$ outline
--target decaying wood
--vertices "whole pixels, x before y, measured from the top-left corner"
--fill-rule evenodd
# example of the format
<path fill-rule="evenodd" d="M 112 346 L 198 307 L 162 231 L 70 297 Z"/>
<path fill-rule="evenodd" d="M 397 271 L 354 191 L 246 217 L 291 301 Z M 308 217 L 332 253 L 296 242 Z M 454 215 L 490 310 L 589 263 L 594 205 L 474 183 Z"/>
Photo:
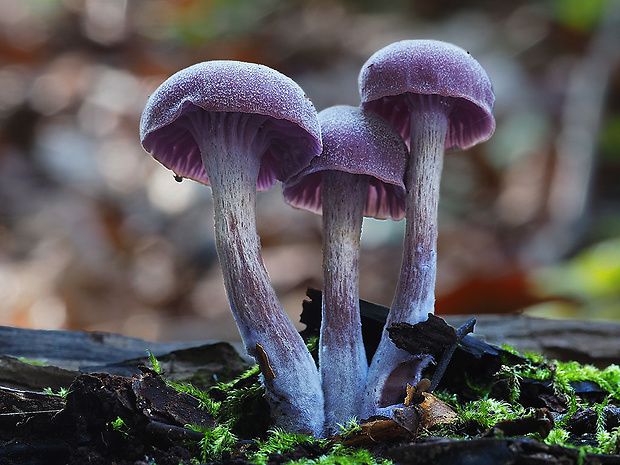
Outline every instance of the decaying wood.
<path fill-rule="evenodd" d="M 620 362 L 620 324 L 610 321 L 555 320 L 549 319 L 534 318 L 522 315 L 481 315 L 476 317 L 475 337 L 482 339 L 489 343 L 498 345 L 507 344 L 521 350 L 533 351 L 544 355 L 549 358 L 565 361 L 573 360 L 582 363 L 589 363 L 602 368 Z M 468 320 L 469 316 L 450 317 L 445 320 L 452 326 L 459 327 Z"/>
<path fill-rule="evenodd" d="M 143 367 L 144 375 L 131 379 L 131 387 L 135 397 L 135 408 L 150 420 L 172 425 L 183 426 L 188 424 L 214 426 L 214 421 L 206 412 L 197 398 L 183 392 L 178 391 L 166 384 L 164 380 L 156 373 Z"/>
<path fill-rule="evenodd" d="M 411 465 L 463 465 L 467 464 L 486 465 L 525 465 L 529 464 L 544 465 L 566 465 L 580 463 L 584 465 L 618 465 L 618 456 L 608 456 L 588 453 L 581 457 L 579 450 L 550 445 L 528 438 L 507 439 L 489 438 L 482 438 L 463 440 L 436 438 L 422 442 L 403 445 L 390 450 L 390 455 L 395 463 Z"/>
<path fill-rule="evenodd" d="M 422 413 L 421 426 L 426 429 L 431 429 L 436 426 L 444 424 L 448 424 L 457 421 L 458 416 L 454 410 L 447 404 L 430 393 L 423 393 L 424 399 L 420 406 Z"/>
<path fill-rule="evenodd" d="M 524 416 L 519 418 L 497 422 L 488 435 L 490 436 L 495 435 L 500 437 L 513 436 L 524 436 L 532 433 L 536 433 L 542 438 L 546 438 L 554 426 L 554 420 L 552 414 L 546 409 L 540 408 L 534 410 L 531 415 Z"/>
<path fill-rule="evenodd" d="M 50 458 L 49 463 L 61 463 L 75 451 L 75 445 L 65 440 L 78 432 L 81 441 L 102 441 L 100 450 L 107 450 L 107 441 L 119 440 L 101 423 L 110 422 L 120 416 L 136 422 L 130 425 L 132 434 L 139 432 L 137 439 L 167 447 L 185 440 L 197 440 L 200 434 L 183 427 L 186 422 L 195 423 L 192 413 L 200 411 L 194 398 L 178 399 L 155 373 L 149 372 L 125 380 L 108 374 L 81 374 L 74 383 L 66 405 L 60 397 L 29 391 L 62 385 L 82 367 L 87 371 L 132 372 L 142 363 L 149 363 L 144 352 L 148 348 L 158 356 L 166 372 L 188 376 L 196 369 L 214 364 L 233 373 L 242 368 L 238 352 L 227 344 L 179 350 L 196 343 L 156 343 L 114 335 L 65 331 L 40 331 L 0 327 L 0 353 L 56 363 L 64 368 L 33 366 L 11 357 L 0 357 L 0 401 L 0 425 L 4 426 L 1 439 L 9 445 L 0 451 L 0 463 L 6 456 L 35 457 L 42 454 Z M 373 447 L 381 443 L 394 445 L 388 455 L 396 463 L 416 464 L 501 463 L 513 464 L 528 463 L 553 464 L 576 463 L 578 452 L 528 439 L 508 439 L 489 437 L 463 441 L 418 439 L 416 433 L 420 426 L 429 427 L 437 417 L 439 422 L 453 418 L 449 411 L 428 417 L 428 408 L 418 403 L 393 419 L 379 419 L 363 424 L 361 430 L 341 440 L 347 445 Z M 539 351 L 549 357 L 595 364 L 602 367 L 620 361 L 620 325 L 607 322 L 587 322 L 543 320 L 514 315 L 502 316 L 483 315 L 478 317 L 474 336 L 467 336 L 467 349 L 472 357 L 493 357 L 488 345 L 476 341 L 483 338 L 494 344 L 508 343 L 519 349 Z M 540 414 L 497 425 L 487 434 L 492 435 L 533 430 L 546 432 L 552 423 L 542 408 Z M 572 431 L 591 430 L 591 420 L 585 411 L 568 422 Z M 617 463 L 618 457 L 588 454 L 582 463 L 603 465 Z M 620 423 L 620 410 L 613 406 L 606 414 L 606 421 L 614 425 Z M 456 327 L 461 326 L 468 317 L 449 317 L 448 323 Z M 233 363 L 223 365 L 213 358 L 237 360 Z M 88 397 L 97 391 L 106 398 Z M 524 380 L 521 392 L 527 391 L 528 385 Z M 17 386 L 23 390 L 10 389 L 5 386 Z M 84 416 L 83 411 L 91 412 L 92 416 Z"/>
<path fill-rule="evenodd" d="M 0 387 L 0 427 L 4 428 L 9 427 L 15 427 L 19 424 L 28 421 L 38 421 L 32 419 L 44 417 L 42 421 L 49 421 L 51 417 L 59 412 L 64 406 L 64 400 L 58 396 L 45 394 L 41 393 L 14 389 L 4 387 Z"/>
<path fill-rule="evenodd" d="M 446 348 L 456 343 L 457 339 L 456 330 L 447 324 L 445 320 L 430 313 L 426 321 L 413 325 L 406 323 L 396 323 L 387 329 L 391 339 L 398 348 L 405 350 L 413 354 L 426 354 L 438 357 L 444 352 Z"/>
<path fill-rule="evenodd" d="M 79 373 L 77 370 L 68 370 L 52 366 L 42 366 L 29 364 L 10 356 L 0 355 L 0 385 L 17 389 L 32 390 L 41 390 L 45 388 L 50 388 L 54 391 L 58 391 L 60 388 L 67 387 Z"/>
<path fill-rule="evenodd" d="M 168 379 L 184 379 L 204 388 L 215 384 L 221 376 L 225 381 L 234 378 L 247 368 L 238 351 L 229 344 L 171 343 L 160 344 L 116 335 L 85 333 L 69 331 L 39 331 L 3 327 L 0 331 L 6 338 L 0 340 L 0 348 L 10 354 L 30 359 L 25 361 L 8 356 L 0 356 L 0 385 L 17 387 L 21 389 L 0 387 L 0 463 L 43 463 L 47 465 L 93 463 L 132 463 L 154 453 L 158 454 L 158 463 L 180 463 L 192 456 L 186 448 L 177 446 L 190 439 L 195 445 L 204 435 L 183 426 L 187 424 L 213 426 L 213 420 L 195 397 L 181 393 L 166 385 L 157 374 L 139 365 L 148 364 L 147 348 L 155 353 Z M 62 387 L 70 388 L 66 400 L 59 396 L 29 391 L 42 389 L 50 386 L 55 392 Z M 118 432 L 110 425 L 120 418 L 126 423 Z M 42 366 L 38 362 L 57 363 L 65 368 Z M 130 376 L 115 376 L 110 373 L 128 373 Z M 76 370 L 80 366 L 85 373 Z M 195 344 L 199 346 L 183 348 Z"/>
<path fill-rule="evenodd" d="M 156 356 L 167 354 L 173 351 L 219 342 L 210 340 L 200 341 L 157 342 L 110 333 L 57 330 L 52 331 L 0 326 L 0 354 L 15 357 L 21 357 L 45 362 L 50 365 L 70 370 L 79 370 L 80 367 L 107 364 L 120 361 L 145 357 L 147 348 Z"/>
<path fill-rule="evenodd" d="M 80 375 L 71 385 L 64 408 L 56 421 L 63 422 L 67 416 L 79 417 L 80 421 L 84 421 L 89 415 L 97 423 L 103 421 L 114 421 L 117 417 L 126 418 L 138 418 L 140 422 L 148 423 L 155 422 L 168 425 L 181 427 L 188 424 L 214 426 L 214 420 L 200 404 L 198 399 L 186 393 L 180 392 L 167 385 L 159 375 L 148 369 L 144 369 L 146 373 L 131 378 L 119 377 L 102 373 Z M 89 412 L 88 416 L 83 412 Z"/>
<path fill-rule="evenodd" d="M 422 401 L 418 403 L 395 409 L 393 418 L 379 418 L 361 422 L 359 428 L 343 436 L 339 435 L 331 438 L 335 441 L 351 447 L 369 447 L 379 443 L 386 443 L 391 444 L 415 438 L 420 430 L 429 430 L 439 425 L 452 423 L 457 420 L 457 414 L 445 403 L 430 393 L 421 393 Z"/>
<path fill-rule="evenodd" d="M 538 352 L 551 359 L 566 361 L 572 360 L 601 367 L 620 362 L 620 323 L 609 321 L 590 321 L 547 319 L 535 318 L 518 314 L 503 314 L 499 315 L 485 314 L 476 316 L 475 337 L 496 345 L 508 344 L 519 350 L 523 350 Z M 382 327 L 390 308 L 360 299 L 364 339 L 367 349 L 372 352 L 381 335 Z M 307 332 L 317 331 L 320 326 L 321 294 L 320 290 L 309 288 L 306 293 L 310 300 L 304 301 L 301 322 L 307 325 Z M 446 322 L 457 329 L 469 321 L 473 315 L 451 316 L 445 316 Z"/>
<path fill-rule="evenodd" d="M 144 374 L 130 378 L 113 376 L 104 373 L 79 375 L 70 386 L 66 400 L 58 396 L 5 389 L 0 389 L 0 444 L 0 463 L 39 463 L 49 465 L 73 463 L 133 463 L 144 458 L 147 449 L 165 452 L 173 449 L 185 440 L 199 441 L 204 435 L 185 427 L 186 423 L 208 427 L 214 426 L 214 420 L 194 396 L 173 390 L 155 373 L 147 369 Z M 123 424 L 116 429 L 110 425 L 119 419 L 123 420 Z M 179 455 L 174 455 L 174 461 L 164 463 L 179 463 Z M 86 457 L 79 458 L 81 453 L 87 453 Z"/>
<path fill-rule="evenodd" d="M 361 424 L 360 429 L 344 437 L 336 436 L 332 439 L 336 442 L 339 442 L 348 447 L 362 447 L 380 443 L 389 443 L 413 438 L 411 432 L 397 423 L 397 422 L 391 419 L 379 419 Z"/>

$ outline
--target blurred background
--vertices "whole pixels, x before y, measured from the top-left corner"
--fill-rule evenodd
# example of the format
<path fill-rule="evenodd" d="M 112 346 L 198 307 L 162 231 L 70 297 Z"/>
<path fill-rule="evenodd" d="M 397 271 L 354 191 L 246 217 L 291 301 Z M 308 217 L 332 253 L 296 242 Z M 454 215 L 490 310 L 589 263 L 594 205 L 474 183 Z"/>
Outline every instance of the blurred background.
<path fill-rule="evenodd" d="M 546 317 L 620 320 L 620 3 L 616 0 L 516 0 L 509 2 L 474 0 L 250 0 L 0 0 L 0 324 L 35 328 L 100 330 L 157 340 L 239 339 L 228 308 L 213 240 L 213 212 L 209 188 L 187 180 L 181 183 L 141 149 L 138 132 L 140 115 L 150 93 L 171 74 L 198 61 L 232 59 L 263 63 L 295 79 L 320 110 L 335 104 L 358 105 L 357 75 L 363 63 L 376 50 L 396 40 L 420 38 L 450 41 L 471 52 L 489 73 L 496 92 L 497 133 L 485 144 L 446 157 L 441 197 L 437 313 L 525 313 Z M 267 268 L 285 309 L 297 322 L 307 286 L 321 286 L 321 217 L 284 205 L 279 185 L 258 197 L 258 227 Z M 363 227 L 360 297 L 390 306 L 400 265 L 403 222 L 368 220 Z"/>

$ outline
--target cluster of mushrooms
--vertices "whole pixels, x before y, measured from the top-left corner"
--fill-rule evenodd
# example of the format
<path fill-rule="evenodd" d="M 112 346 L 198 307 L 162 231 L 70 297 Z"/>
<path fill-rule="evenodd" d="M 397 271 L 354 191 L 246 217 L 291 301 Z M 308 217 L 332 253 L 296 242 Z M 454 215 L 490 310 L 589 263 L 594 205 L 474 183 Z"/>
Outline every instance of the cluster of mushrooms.
<path fill-rule="evenodd" d="M 178 177 L 191 179 L 212 186 L 216 244 L 230 306 L 248 353 L 258 362 L 274 424 L 286 430 L 324 436 L 352 418 L 367 418 L 378 414 L 390 416 L 393 409 L 403 405 L 407 383 L 415 385 L 429 357 L 412 355 L 394 346 L 385 328 L 397 322 L 420 323 L 433 311 L 437 256 L 437 210 L 444 151 L 452 149 L 466 149 L 489 138 L 495 129 L 492 86 L 484 69 L 467 51 L 446 42 L 427 40 L 403 40 L 380 49 L 364 64 L 359 77 L 361 106 L 335 106 L 318 112 L 296 82 L 267 66 L 237 61 L 206 61 L 181 70 L 165 81 L 151 96 L 142 115 L 140 131 L 143 148 Z M 263 263 L 255 222 L 256 192 L 271 188 L 278 180 L 282 182 L 285 202 L 323 215 L 323 296 L 318 368 L 296 328 L 281 307 Z M 368 367 L 362 337 L 359 307 L 358 264 L 362 217 L 406 219 L 402 266 L 395 295 L 379 347 Z"/>

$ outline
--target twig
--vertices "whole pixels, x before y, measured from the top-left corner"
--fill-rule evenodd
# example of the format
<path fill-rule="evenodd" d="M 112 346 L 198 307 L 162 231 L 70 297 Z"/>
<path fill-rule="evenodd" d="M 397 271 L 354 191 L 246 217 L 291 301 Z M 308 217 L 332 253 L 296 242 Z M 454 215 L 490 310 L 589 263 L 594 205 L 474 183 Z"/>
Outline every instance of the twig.
<path fill-rule="evenodd" d="M 433 375 L 430 386 L 427 392 L 432 392 L 438 385 L 458 345 L 467 334 L 473 331 L 474 326 L 476 322 L 476 318 L 471 318 L 456 331 L 456 341 L 451 345 L 446 348 L 441 358 Z"/>

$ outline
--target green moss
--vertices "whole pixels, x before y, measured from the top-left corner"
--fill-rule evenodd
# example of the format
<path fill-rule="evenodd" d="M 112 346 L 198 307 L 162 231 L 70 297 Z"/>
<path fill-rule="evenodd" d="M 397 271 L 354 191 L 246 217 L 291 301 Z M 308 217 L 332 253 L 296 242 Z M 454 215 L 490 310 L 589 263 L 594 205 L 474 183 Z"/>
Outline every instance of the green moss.
<path fill-rule="evenodd" d="M 318 335 L 316 336 L 311 336 L 307 338 L 306 342 L 306 346 L 311 353 L 314 353 L 318 351 L 320 337 Z"/>
<path fill-rule="evenodd" d="M 214 400 L 212 396 L 208 390 L 203 390 L 196 387 L 192 383 L 170 381 L 163 377 L 166 384 L 178 391 L 190 394 L 198 399 L 202 408 L 206 409 L 215 420 L 232 428 L 247 412 L 247 407 L 249 399 L 254 399 L 262 396 L 263 389 L 257 377 L 256 382 L 249 382 L 247 387 L 239 388 L 234 388 L 244 381 L 256 376 L 259 372 L 259 367 L 256 365 L 249 368 L 238 377 L 228 382 L 221 382 L 217 384 L 216 388 L 226 393 L 226 399 L 223 401 Z M 153 370 L 161 375 L 162 370 L 160 363 L 151 351 L 147 350 Z"/>
<path fill-rule="evenodd" d="M 437 397 L 452 406 L 459 416 L 459 421 L 453 424 L 445 425 L 432 432 L 421 432 L 420 436 L 430 434 L 463 439 L 479 435 L 480 431 L 492 429 L 498 422 L 519 418 L 532 413 L 519 403 L 521 385 L 524 379 L 548 382 L 558 394 L 566 399 L 568 411 L 556 421 L 555 426 L 544 440 L 545 443 L 577 448 L 584 458 L 586 451 L 607 454 L 618 453 L 620 445 L 620 434 L 617 427 L 609 432 L 605 427 L 603 410 L 607 404 L 620 399 L 620 367 L 612 365 L 603 370 L 574 362 L 549 361 L 538 354 L 530 353 L 523 354 L 508 346 L 503 346 L 506 354 L 500 369 L 487 384 L 479 385 L 468 382 L 469 394 L 473 393 L 479 399 L 465 403 L 459 402 L 460 393 L 446 391 L 435 393 Z M 375 458 L 368 450 L 346 448 L 340 445 L 330 445 L 327 441 L 304 435 L 285 432 L 277 429 L 268 431 L 265 437 L 258 438 L 266 429 L 258 429 L 255 424 L 268 418 L 264 411 L 257 410 L 257 406 L 263 399 L 264 390 L 260 382 L 258 366 L 253 366 L 234 380 L 216 385 L 214 390 L 205 391 L 186 383 L 166 382 L 172 387 L 197 397 L 218 423 L 217 427 L 201 430 L 205 435 L 199 446 L 202 461 L 219 460 L 227 454 L 235 453 L 258 465 L 266 464 L 272 454 L 288 454 L 303 446 L 326 451 L 319 457 L 288 462 L 287 465 L 389 465 L 390 461 Z M 567 420 L 583 407 L 592 407 L 598 414 L 597 433 L 591 436 L 592 444 L 583 446 L 583 440 L 575 437 L 566 429 Z M 603 403 L 590 404 L 576 396 L 573 385 L 577 381 L 592 381 L 610 394 Z M 498 381 L 505 381 L 508 388 L 508 398 L 504 400 L 492 398 L 493 386 Z M 352 419 L 341 426 L 341 437 L 361 428 L 357 419 Z M 254 424 L 255 430 L 263 432 L 256 435 L 238 434 L 238 424 Z M 252 453 L 240 446 L 239 437 L 253 438 Z M 154 370 L 161 370 L 155 357 L 150 354 Z M 477 425 L 473 429 L 467 425 Z"/>
<path fill-rule="evenodd" d="M 560 362 L 556 361 L 556 370 L 555 374 L 554 385 L 558 391 L 565 393 L 573 391 L 570 382 L 589 381 L 595 383 L 610 394 L 615 400 L 620 400 L 620 367 L 617 365 L 611 365 L 602 370 L 590 365 L 582 365 L 574 361 L 566 362 Z"/>
<path fill-rule="evenodd" d="M 61 388 L 56 392 L 55 393 L 51 387 L 47 387 L 43 389 L 43 392 L 48 395 L 53 395 L 58 396 L 64 398 L 66 398 L 69 392 L 69 388 Z"/>
<path fill-rule="evenodd" d="M 203 432 L 204 436 L 199 443 L 200 448 L 201 460 L 205 462 L 213 460 L 219 460 L 223 457 L 224 453 L 231 451 L 238 441 L 238 438 L 230 430 L 227 425 L 218 425 L 212 428 L 205 428 L 200 431 Z M 200 429 L 194 428 L 196 430 Z"/>
<path fill-rule="evenodd" d="M 514 348 L 508 345 L 502 345 L 501 348 L 508 353 L 525 360 L 525 363 L 519 363 L 511 362 L 508 357 L 502 357 L 503 364 L 511 369 L 515 375 L 524 378 L 543 381 L 552 379 L 554 375 L 555 365 L 551 364 L 545 357 L 537 353 L 529 351 L 520 352 Z"/>
<path fill-rule="evenodd" d="M 391 465 L 392 461 L 375 458 L 368 450 L 347 448 L 341 445 L 330 445 L 328 440 L 296 433 L 288 433 L 280 429 L 271 429 L 265 440 L 256 440 L 255 443 L 259 450 L 246 454 L 246 460 L 257 465 L 266 465 L 275 453 L 285 455 L 304 445 L 315 446 L 319 449 L 324 449 L 326 453 L 312 460 L 307 458 L 294 461 L 282 462 L 291 465 Z M 228 454 L 232 453 L 239 446 L 238 439 L 226 425 L 220 425 L 213 428 L 203 429 L 204 437 L 200 442 L 200 459 L 204 462 L 215 460 L 220 460 Z"/>
<path fill-rule="evenodd" d="M 544 441 L 548 444 L 555 444 L 579 449 L 582 461 L 587 452 L 602 454 L 616 454 L 620 452 L 620 434 L 617 427 L 610 431 L 606 430 L 604 409 L 609 403 L 620 401 L 620 366 L 611 365 L 602 370 L 592 365 L 583 365 L 575 361 L 565 362 L 547 360 L 539 354 L 531 353 L 521 353 L 508 346 L 502 348 L 514 355 L 526 358 L 529 363 L 507 367 L 503 367 L 499 374 L 505 378 L 517 380 L 525 378 L 550 382 L 556 393 L 566 399 L 568 410 L 556 422 L 554 427 Z M 514 410 L 516 403 L 504 405 L 493 402 L 489 404 L 489 399 L 482 399 L 461 407 L 459 413 L 463 412 L 461 418 L 470 418 L 482 425 L 490 425 L 506 415 L 505 419 L 510 419 L 518 409 Z M 582 445 L 581 439 L 571 434 L 566 428 L 567 420 L 583 408 L 591 408 L 597 412 L 596 432 L 590 439 L 592 444 Z M 579 398 L 575 392 L 574 383 L 586 381 L 594 383 L 609 394 L 602 402 L 596 403 Z M 510 401 L 515 400 L 516 396 L 511 392 Z"/>
<path fill-rule="evenodd" d="M 545 443 L 549 445 L 565 445 L 570 435 L 568 431 L 561 427 L 554 427 L 550 432 L 548 436 L 544 440 Z"/>
<path fill-rule="evenodd" d="M 608 432 L 604 427 L 597 427 L 597 431 L 594 438 L 597 445 L 582 445 L 578 446 L 571 442 L 571 434 L 563 427 L 555 426 L 544 440 L 547 445 L 559 445 L 565 447 L 575 448 L 579 449 L 582 461 L 586 453 L 605 454 L 618 454 L 620 451 L 620 433 L 617 427 Z"/>
<path fill-rule="evenodd" d="M 166 384 L 178 391 L 186 393 L 196 397 L 200 403 L 200 407 L 206 409 L 209 413 L 209 414 L 215 418 L 220 418 L 220 413 L 221 403 L 212 399 L 208 392 L 200 389 L 189 383 L 179 383 L 166 380 Z"/>
<path fill-rule="evenodd" d="M 465 376 L 465 382 L 467 389 L 471 395 L 471 397 L 486 398 L 490 393 L 493 386 L 494 380 L 491 381 L 485 384 L 480 384 L 473 381 L 471 379 L 466 373 Z"/>
<path fill-rule="evenodd" d="M 235 385 L 239 385 L 242 381 L 247 380 L 254 377 L 260 373 L 260 369 L 258 365 L 253 365 L 246 370 L 240 375 L 234 379 L 228 382 L 222 382 L 217 384 L 217 387 L 223 390 L 228 390 L 233 389 Z"/>
<path fill-rule="evenodd" d="M 567 420 L 571 417 L 582 407 L 580 399 L 579 400 L 573 390 L 568 395 L 567 399 L 568 401 L 568 410 L 562 419 L 558 423 L 565 426 Z"/>
<path fill-rule="evenodd" d="M 433 395 L 444 402 L 453 407 L 457 406 L 459 403 L 459 399 L 457 394 L 456 393 L 452 393 L 445 391 L 435 391 L 437 392 L 433 392 Z"/>
<path fill-rule="evenodd" d="M 507 366 L 503 374 L 506 375 L 511 374 L 518 377 L 551 382 L 556 392 L 563 395 L 570 395 L 574 390 L 571 383 L 586 381 L 593 382 L 609 393 L 614 399 L 620 400 L 620 366 L 613 364 L 602 370 L 592 365 L 583 365 L 575 361 L 563 362 L 555 360 L 549 361 L 539 354 L 531 352 L 520 352 L 505 344 L 502 349 L 514 355 L 525 358 L 529 363 Z"/>
<path fill-rule="evenodd" d="M 252 463 L 259 465 L 264 465 L 268 462 L 270 454 L 284 454 L 292 451 L 297 447 L 304 444 L 317 444 L 325 446 L 326 441 L 302 434 L 294 433 L 288 433 L 280 429 L 271 429 L 266 440 L 258 442 L 259 446 L 259 450 L 252 455 L 249 459 Z"/>
<path fill-rule="evenodd" d="M 129 435 L 130 428 L 129 427 L 120 416 L 117 419 L 112 422 L 109 423 L 109 426 L 115 431 L 120 433 L 125 436 Z"/>
<path fill-rule="evenodd" d="M 540 365 L 541 364 L 546 364 L 547 362 L 546 358 L 542 355 L 538 353 L 531 351 L 520 351 L 507 344 L 503 344 L 500 348 L 511 354 L 524 358 L 532 364 Z"/>
<path fill-rule="evenodd" d="M 496 376 L 499 378 L 504 378 L 507 382 L 509 393 L 509 399 L 510 403 L 514 403 L 518 401 L 521 393 L 520 383 L 523 378 L 522 372 L 520 366 L 512 366 L 502 365 L 502 366 Z"/>
<path fill-rule="evenodd" d="M 247 387 L 227 391 L 227 398 L 221 402 L 218 417 L 220 421 L 227 421 L 233 428 L 238 426 L 243 427 L 250 426 L 250 431 L 252 425 L 243 424 L 250 422 L 249 418 L 258 416 L 260 417 L 262 403 L 263 399 L 264 390 L 263 386 L 258 383 Z"/>
<path fill-rule="evenodd" d="M 457 406 L 456 410 L 461 420 L 465 422 L 472 421 L 487 429 L 491 428 L 500 421 L 515 419 L 521 416 L 525 413 L 525 409 L 518 404 L 511 404 L 507 402 L 489 398 L 469 402 L 462 406 Z"/>
<path fill-rule="evenodd" d="M 148 349 L 145 350 L 147 351 L 152 367 L 153 371 L 154 371 L 159 374 L 162 374 L 162 368 L 158 360 L 152 352 Z"/>
<path fill-rule="evenodd" d="M 48 363 L 44 361 L 37 359 L 33 359 L 25 357 L 15 357 L 21 362 L 30 365 L 35 366 L 39 366 L 43 367 L 44 366 L 48 366 Z"/>
<path fill-rule="evenodd" d="M 599 444 L 599 453 L 608 454 L 618 454 L 620 451 L 620 433 L 617 426 L 609 432 L 604 430 L 597 432 L 597 440 Z"/>
<path fill-rule="evenodd" d="M 584 451 L 604 454 L 617 453 L 620 446 L 618 428 L 609 431 L 604 424 L 604 407 L 620 399 L 620 367 L 612 365 L 602 370 L 590 365 L 582 365 L 576 362 L 549 361 L 542 356 L 531 352 L 523 354 L 508 346 L 503 346 L 504 351 L 516 357 L 506 356 L 502 359 L 504 363 L 488 385 L 477 385 L 468 382 L 469 394 L 474 393 L 479 399 L 463 404 L 459 402 L 459 397 L 462 393 L 443 392 L 435 393 L 437 397 L 451 405 L 459 415 L 459 423 L 442 427 L 439 433 L 445 437 L 467 438 L 469 434 L 478 435 L 480 430 L 492 429 L 499 421 L 513 420 L 530 413 L 519 403 L 521 385 L 524 379 L 548 382 L 559 396 L 565 398 L 567 405 L 567 412 L 557 418 L 554 427 L 544 441 L 548 444 L 555 444 L 577 448 Z M 567 421 L 576 413 L 585 408 L 592 408 L 598 413 L 597 432 L 586 439 L 592 443 L 584 446 L 584 438 L 573 435 L 566 429 Z M 609 394 L 603 402 L 595 403 L 577 396 L 574 389 L 575 383 L 581 381 L 593 382 Z M 492 387 L 497 380 L 502 380 L 508 391 L 504 400 L 492 398 Z M 469 424 L 478 425 L 478 430 L 466 427 Z"/>
<path fill-rule="evenodd" d="M 376 458 L 367 449 L 352 449 L 338 446 L 333 448 L 330 452 L 315 459 L 303 459 L 289 462 L 285 465 L 392 465 L 392 460 Z"/>
<path fill-rule="evenodd" d="M 338 424 L 339 431 L 335 432 L 338 434 L 344 439 L 361 430 L 361 427 L 358 418 L 352 418 L 343 424 Z"/>

